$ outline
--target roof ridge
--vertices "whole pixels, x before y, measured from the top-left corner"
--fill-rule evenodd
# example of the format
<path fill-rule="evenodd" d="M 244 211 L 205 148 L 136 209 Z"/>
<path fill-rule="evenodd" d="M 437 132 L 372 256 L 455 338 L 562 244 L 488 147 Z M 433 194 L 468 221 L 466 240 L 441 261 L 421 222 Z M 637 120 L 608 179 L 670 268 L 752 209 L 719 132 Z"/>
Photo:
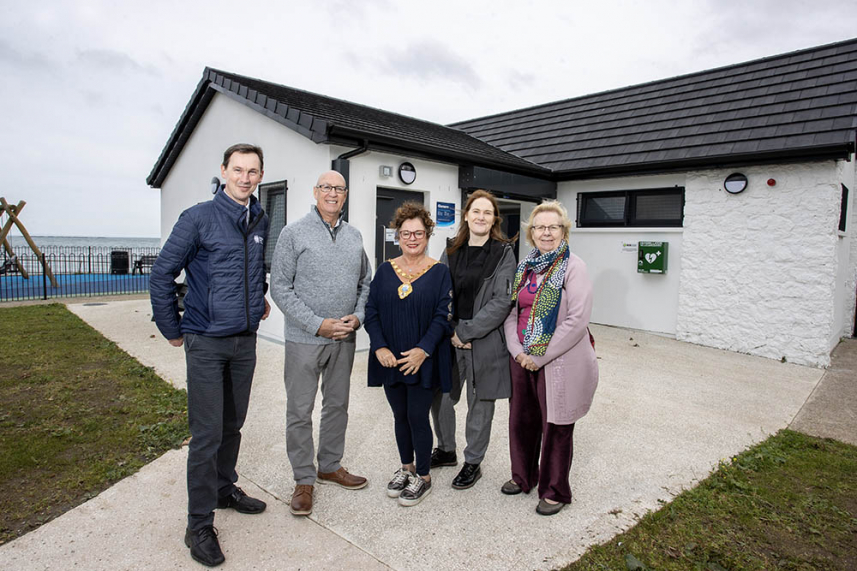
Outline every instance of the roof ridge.
<path fill-rule="evenodd" d="M 458 132 L 462 132 L 458 129 L 455 129 L 444 124 L 438 123 L 397 112 L 386 110 L 370 105 L 322 94 L 304 89 L 294 87 L 279 83 L 275 83 L 267 80 L 242 75 L 213 68 L 207 67 L 207 69 L 225 77 L 231 77 L 247 79 L 302 93 L 314 97 L 351 105 L 367 108 L 386 115 L 395 115 L 403 118 L 428 124 L 446 129 L 452 129 Z M 474 137 L 477 140 L 481 140 Z"/>

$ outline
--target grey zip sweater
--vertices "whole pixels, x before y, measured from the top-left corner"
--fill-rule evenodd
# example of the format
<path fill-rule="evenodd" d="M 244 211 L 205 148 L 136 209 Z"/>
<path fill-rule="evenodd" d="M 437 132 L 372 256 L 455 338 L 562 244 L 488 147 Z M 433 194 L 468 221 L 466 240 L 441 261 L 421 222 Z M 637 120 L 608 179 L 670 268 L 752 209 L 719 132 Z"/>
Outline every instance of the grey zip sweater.
<path fill-rule="evenodd" d="M 363 324 L 371 277 L 371 267 L 363 246 L 361 233 L 343 220 L 333 229 L 323 220 L 314 206 L 311 212 L 299 220 L 284 227 L 276 244 L 271 272 L 271 296 L 285 316 L 284 337 L 286 341 L 309 344 L 329 344 L 335 341 L 316 334 L 325 318 L 340 318 L 354 313 Z"/>

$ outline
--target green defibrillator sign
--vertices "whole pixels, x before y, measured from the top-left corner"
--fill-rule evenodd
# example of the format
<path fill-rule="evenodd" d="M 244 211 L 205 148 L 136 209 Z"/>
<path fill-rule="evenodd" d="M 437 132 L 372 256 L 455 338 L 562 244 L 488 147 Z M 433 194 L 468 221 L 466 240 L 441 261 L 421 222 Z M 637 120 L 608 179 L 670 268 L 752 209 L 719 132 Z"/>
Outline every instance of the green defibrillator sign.
<path fill-rule="evenodd" d="M 642 241 L 638 243 L 638 256 L 637 273 L 649 273 L 662 274 L 666 273 L 667 268 L 668 246 L 668 242 L 658 242 Z"/>

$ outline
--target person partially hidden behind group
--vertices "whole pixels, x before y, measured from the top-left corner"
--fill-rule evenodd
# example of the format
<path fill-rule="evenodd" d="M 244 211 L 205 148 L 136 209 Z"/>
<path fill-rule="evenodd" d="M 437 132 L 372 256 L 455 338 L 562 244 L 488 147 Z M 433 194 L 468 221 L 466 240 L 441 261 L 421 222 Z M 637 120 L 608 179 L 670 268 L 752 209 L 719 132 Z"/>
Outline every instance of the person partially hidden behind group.
<path fill-rule="evenodd" d="M 458 366 L 453 368 L 453 388 L 449 394 L 436 392 L 432 410 L 437 446 L 432 453 L 432 468 L 457 464 L 454 407 L 460 398 L 462 390 L 466 392 L 467 410 L 465 437 L 464 464 L 452 483 L 454 489 L 469 489 L 482 477 L 481 464 L 488 448 L 496 400 L 509 398 L 511 391 L 510 367 L 502 331 L 503 324 L 511 309 L 511 288 L 516 266 L 515 255 L 509 242 L 503 234 L 497 201 L 492 194 L 478 189 L 467 200 L 457 235 L 440 260 L 448 264 L 453 282 L 454 332 L 452 341 Z"/>
<path fill-rule="evenodd" d="M 504 324 L 507 347 L 511 355 L 512 394 L 510 401 L 509 431 L 512 477 L 500 490 L 505 494 L 527 493 L 537 487 L 540 500 L 535 511 L 542 515 L 554 515 L 572 500 L 569 477 L 573 454 L 573 433 L 575 424 L 590 408 L 598 380 L 598 366 L 588 327 L 592 303 L 592 286 L 583 261 L 569 250 L 568 238 L 571 225 L 564 207 L 559 202 L 549 201 L 539 205 L 533 210 L 526 228 L 527 240 L 535 247 L 517 267 L 512 294 L 515 303 Z"/>
<path fill-rule="evenodd" d="M 365 328 L 370 338 L 368 373 L 368 386 L 383 386 L 394 417 L 394 429 L 401 465 L 387 486 L 387 496 L 397 499 L 401 506 L 416 506 L 431 490 L 430 463 L 433 437 L 429 417 L 434 391 L 447 392 L 451 389 L 452 365 L 450 338 L 452 334 L 451 319 L 452 285 L 448 267 L 427 256 L 427 246 L 435 224 L 422 204 L 407 202 L 397 209 L 391 224 L 395 228 L 403 254 L 380 265 L 371 284 L 366 310 Z"/>

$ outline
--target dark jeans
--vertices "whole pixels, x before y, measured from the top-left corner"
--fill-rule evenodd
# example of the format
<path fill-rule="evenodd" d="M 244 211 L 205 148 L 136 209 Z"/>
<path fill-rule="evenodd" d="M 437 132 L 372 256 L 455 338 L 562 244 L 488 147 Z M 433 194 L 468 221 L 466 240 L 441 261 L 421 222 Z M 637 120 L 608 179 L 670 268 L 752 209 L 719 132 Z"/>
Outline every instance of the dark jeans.
<path fill-rule="evenodd" d="M 512 478 L 526 493 L 537 486 L 539 498 L 548 499 L 564 503 L 571 503 L 571 493 L 569 478 L 573 455 L 573 435 L 574 425 L 555 425 L 547 422 L 545 375 L 543 367 L 536 372 L 527 371 L 511 358 L 512 393 L 510 400 L 510 412 L 509 431 Z"/>
<path fill-rule="evenodd" d="M 384 385 L 385 394 L 393 412 L 396 439 L 402 465 L 410 464 L 416 455 L 416 471 L 418 475 L 425 476 L 429 474 L 433 436 L 429 419 L 430 411 L 434 395 L 432 390 L 424 388 L 418 384 L 397 383 L 393 385 Z"/>
<path fill-rule="evenodd" d="M 188 418 L 192 438 L 189 445 L 187 471 L 188 503 L 188 526 L 192 531 L 213 523 L 217 498 L 230 494 L 235 488 L 237 474 L 235 470 L 241 439 L 240 431 L 246 417 L 256 360 L 256 334 L 218 338 L 186 333 L 184 340 L 187 370 Z"/>

